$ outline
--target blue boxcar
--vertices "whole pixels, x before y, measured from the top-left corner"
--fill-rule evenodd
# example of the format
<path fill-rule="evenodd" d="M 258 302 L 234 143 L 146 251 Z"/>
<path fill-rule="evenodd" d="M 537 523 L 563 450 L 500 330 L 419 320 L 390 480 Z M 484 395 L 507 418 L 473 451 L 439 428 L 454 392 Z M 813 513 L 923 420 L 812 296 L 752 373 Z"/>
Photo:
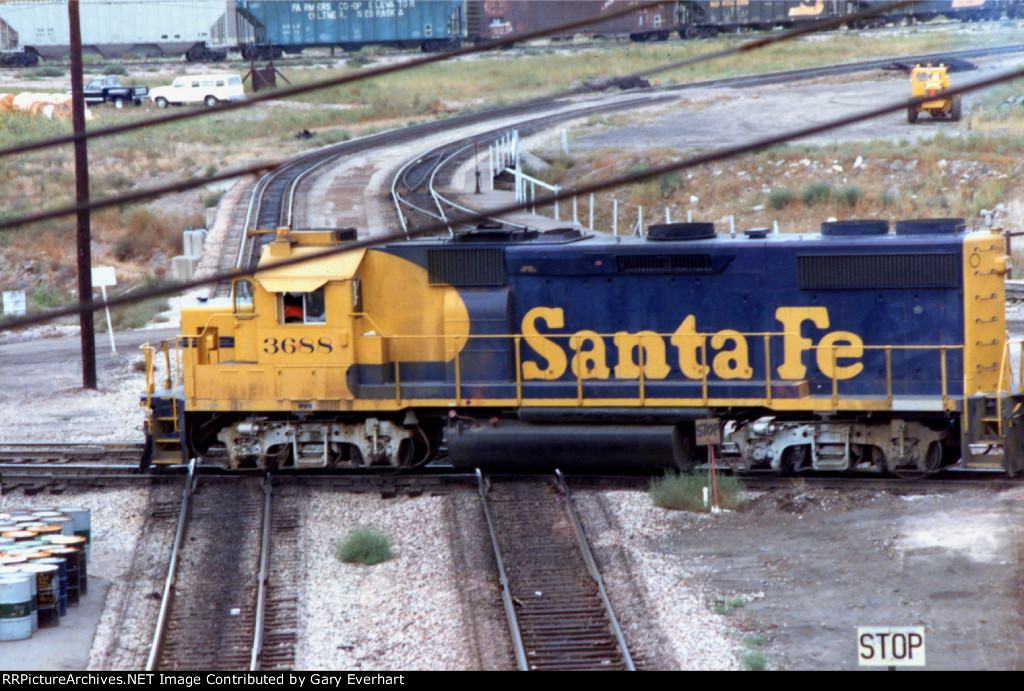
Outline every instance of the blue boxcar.
<path fill-rule="evenodd" d="M 357 50 L 366 45 L 373 44 L 428 50 L 441 50 L 457 47 L 465 34 L 464 0 L 355 0 L 304 2 L 268 0 L 253 2 L 239 0 L 236 4 L 240 45 L 247 54 L 268 55 L 272 46 L 275 54 L 282 52 L 297 53 L 308 47 L 341 47 L 347 50 Z"/>

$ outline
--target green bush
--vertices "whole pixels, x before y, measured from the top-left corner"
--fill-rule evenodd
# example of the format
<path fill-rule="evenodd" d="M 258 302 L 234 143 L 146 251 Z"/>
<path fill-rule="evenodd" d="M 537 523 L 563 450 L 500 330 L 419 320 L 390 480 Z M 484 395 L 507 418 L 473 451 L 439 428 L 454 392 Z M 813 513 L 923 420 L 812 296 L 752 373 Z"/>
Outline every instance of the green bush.
<path fill-rule="evenodd" d="M 789 205 L 795 200 L 795 196 L 793 192 L 786 188 L 780 188 L 770 192 L 768 196 L 768 205 L 773 209 L 779 210 Z"/>
<path fill-rule="evenodd" d="M 832 195 L 832 186 L 827 182 L 822 181 L 820 182 L 810 183 L 804 187 L 801 197 L 803 202 L 808 205 L 828 202 Z"/>
<path fill-rule="evenodd" d="M 688 474 L 676 473 L 667 473 L 664 477 L 652 479 L 649 494 L 655 506 L 661 508 L 699 512 L 708 512 L 710 507 L 705 507 L 703 499 L 704 489 L 709 486 L 707 472 L 693 472 Z M 716 480 L 720 508 L 737 509 L 741 503 L 739 497 L 741 486 L 735 478 L 717 473 Z M 713 503 L 709 498 L 709 504 Z"/>
<path fill-rule="evenodd" d="M 64 72 L 62 68 L 50 65 L 40 67 L 32 71 L 32 76 L 37 78 L 48 77 L 58 77 L 63 76 Z"/>
<path fill-rule="evenodd" d="M 862 193 L 859 187 L 855 185 L 851 185 L 841 188 L 835 195 L 838 201 L 850 207 L 854 207 L 859 199 L 862 197 Z"/>
<path fill-rule="evenodd" d="M 359 563 L 367 565 L 373 565 L 393 558 L 392 543 L 390 539 L 386 534 L 376 531 L 365 529 L 359 529 L 350 533 L 344 541 L 335 543 L 334 550 L 336 557 L 341 561 L 348 563 Z"/>
<path fill-rule="evenodd" d="M 730 598 L 726 598 L 721 596 L 715 596 L 713 599 L 713 610 L 716 614 L 725 615 L 732 613 L 736 609 L 740 608 L 746 604 L 746 600 L 743 596 L 738 596 Z"/>
<path fill-rule="evenodd" d="M 126 75 L 128 72 L 126 68 L 122 65 L 118 64 L 109 64 L 103 67 L 102 72 L 105 75 Z"/>

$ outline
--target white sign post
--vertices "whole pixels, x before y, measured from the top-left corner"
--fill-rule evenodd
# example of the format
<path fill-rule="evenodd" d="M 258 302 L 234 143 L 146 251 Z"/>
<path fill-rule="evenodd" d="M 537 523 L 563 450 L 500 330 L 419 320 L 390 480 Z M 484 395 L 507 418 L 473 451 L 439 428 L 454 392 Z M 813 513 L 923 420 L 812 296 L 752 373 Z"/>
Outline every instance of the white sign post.
<path fill-rule="evenodd" d="M 886 667 L 909 666 L 925 666 L 925 627 L 857 627 L 858 661 L 860 666 L 877 666 Z"/>
<path fill-rule="evenodd" d="M 3 301 L 3 314 L 6 316 L 24 316 L 26 313 L 26 300 L 24 291 L 4 291 L 2 295 Z"/>
<path fill-rule="evenodd" d="M 115 272 L 113 267 L 94 267 L 91 272 L 92 280 L 92 284 L 94 288 L 99 287 L 101 291 L 103 301 L 106 302 L 107 298 L 106 291 L 106 286 L 116 286 L 116 281 Z M 109 307 L 105 305 L 105 310 L 112 355 L 116 358 L 117 354 Z"/>

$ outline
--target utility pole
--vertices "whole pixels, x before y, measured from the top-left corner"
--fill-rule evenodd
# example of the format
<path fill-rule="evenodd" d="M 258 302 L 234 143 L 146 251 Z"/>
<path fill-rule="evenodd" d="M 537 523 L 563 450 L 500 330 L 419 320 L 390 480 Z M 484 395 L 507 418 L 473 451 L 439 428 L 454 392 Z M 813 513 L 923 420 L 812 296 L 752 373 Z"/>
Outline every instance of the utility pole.
<path fill-rule="evenodd" d="M 91 244 L 90 213 L 86 208 L 77 212 L 77 257 L 79 302 L 83 306 L 80 315 L 83 385 L 87 389 L 97 389 L 97 383 L 92 279 L 91 274 Z M 78 0 L 69 0 L 68 5 L 72 94 L 72 119 L 75 138 L 74 144 L 76 189 L 76 205 L 87 206 L 89 202 L 87 147 L 85 136 L 85 107 L 83 89 L 82 54 Z"/>

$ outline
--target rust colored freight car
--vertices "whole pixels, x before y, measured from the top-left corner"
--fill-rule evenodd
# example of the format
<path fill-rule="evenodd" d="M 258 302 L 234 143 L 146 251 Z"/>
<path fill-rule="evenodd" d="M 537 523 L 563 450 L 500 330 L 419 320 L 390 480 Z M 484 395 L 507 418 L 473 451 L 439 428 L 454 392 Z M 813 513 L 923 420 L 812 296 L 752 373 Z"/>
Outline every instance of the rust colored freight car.
<path fill-rule="evenodd" d="M 509 35 L 558 25 L 622 8 L 623 4 L 638 6 L 636 11 L 612 19 L 597 21 L 593 24 L 564 33 L 550 36 L 556 40 L 568 40 L 577 36 L 594 37 L 628 37 L 639 41 L 668 39 L 673 29 L 676 3 L 670 2 L 643 8 L 643 3 L 632 0 L 551 0 L 540 2 L 521 0 L 485 0 L 467 3 L 467 32 L 470 39 L 480 41 L 499 39 Z"/>

